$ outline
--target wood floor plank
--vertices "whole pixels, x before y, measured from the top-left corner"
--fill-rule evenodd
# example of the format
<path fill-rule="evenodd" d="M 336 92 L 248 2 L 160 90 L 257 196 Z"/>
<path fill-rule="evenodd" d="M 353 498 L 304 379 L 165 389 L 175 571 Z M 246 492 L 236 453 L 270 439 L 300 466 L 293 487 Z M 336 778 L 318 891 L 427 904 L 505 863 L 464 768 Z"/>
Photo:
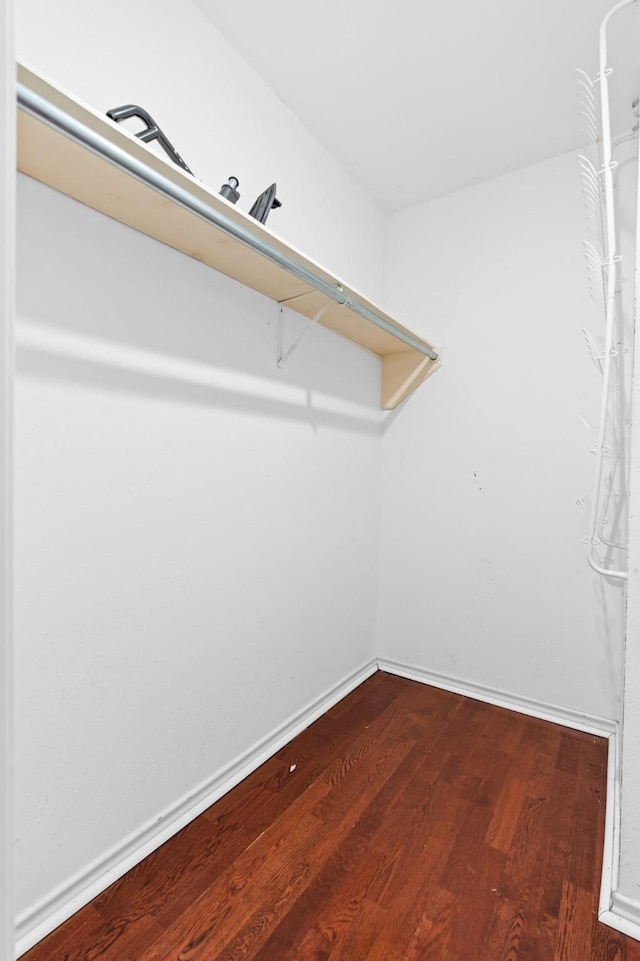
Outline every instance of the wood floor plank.
<path fill-rule="evenodd" d="M 397 786 L 393 778 L 389 778 L 378 793 L 354 822 L 352 828 L 326 861 L 312 882 L 255 957 L 261 959 L 277 957 L 283 961 L 299 957 L 301 951 L 310 957 L 333 951 L 346 935 L 370 889 L 379 876 L 380 866 L 371 855 L 372 844 L 379 830 L 388 830 L 388 819 L 396 819 Z"/>
<path fill-rule="evenodd" d="M 251 914 L 256 890 L 261 891 L 261 902 L 273 895 L 274 877 L 281 891 L 303 880 L 308 864 L 304 859 L 304 852 L 317 834 L 317 822 L 312 813 L 312 808 L 326 791 L 326 786 L 316 782 L 299 800 L 289 821 L 286 838 L 279 834 L 264 835 L 242 854 L 233 863 L 214 883 L 209 885 L 191 905 L 183 910 L 175 923 L 164 929 L 163 937 L 138 956 L 143 961 L 162 961 L 180 956 L 185 961 L 203 956 L 218 957 L 218 951 L 247 921 Z M 214 956 L 211 943 L 214 939 L 218 942 Z"/>
<path fill-rule="evenodd" d="M 586 958 L 591 958 L 592 950 L 593 893 L 580 888 L 570 882 L 565 882 L 563 889 L 560 916 L 554 961 L 582 961 Z"/>
<path fill-rule="evenodd" d="M 248 958 L 279 920 L 291 901 L 305 890 L 320 865 L 345 835 L 353 822 L 377 794 L 411 748 L 399 735 L 407 724 L 401 713 L 389 708 L 353 742 L 348 751 L 315 780 L 303 797 L 313 790 L 320 790 L 298 831 L 292 830 L 290 808 L 286 812 L 284 832 L 277 821 L 245 854 L 237 858 L 229 871 L 216 879 L 176 922 L 167 929 L 166 952 L 141 955 L 140 961 L 166 961 L 179 955 L 185 961 L 205 956 L 226 959 L 235 953 Z M 367 756 L 373 760 L 369 765 L 362 763 Z"/>
<path fill-rule="evenodd" d="M 548 822 L 547 797 L 526 798 L 516 827 L 512 845 L 507 854 L 505 869 L 496 889 L 492 892 L 495 896 L 491 923 L 484 941 L 484 956 L 489 961 L 500 958 L 523 958 L 532 957 L 544 961 L 553 957 L 554 939 L 548 933 L 553 932 L 557 923 L 557 914 L 550 925 L 550 917 L 543 908 L 547 886 L 555 881 L 546 874 L 548 836 L 546 828 Z"/>
<path fill-rule="evenodd" d="M 379 906 L 366 898 L 359 907 L 358 911 L 353 921 L 347 930 L 344 937 L 335 944 L 327 957 L 327 961 L 352 961 L 356 958 L 370 958 L 373 947 L 379 938 L 388 921 L 388 914 Z M 304 961 L 321 961 L 322 956 L 309 955 Z"/>
<path fill-rule="evenodd" d="M 596 917 L 603 836 L 607 741 L 400 678 L 378 672 L 213 806 L 24 956 L 26 961 L 434 961 L 640 961 L 640 944 L 601 925 Z"/>
<path fill-rule="evenodd" d="M 576 791 L 576 814 L 573 844 L 573 856 L 575 868 L 574 879 L 576 884 L 588 890 L 596 890 L 600 882 L 604 839 L 606 788 L 606 756 L 600 748 L 597 737 L 588 736 L 583 743 L 578 772 Z M 578 826 L 585 817 L 592 823 L 592 830 L 579 832 Z"/>
<path fill-rule="evenodd" d="M 418 834 L 408 834 L 391 849 L 387 846 L 380 848 L 379 876 L 369 894 L 387 909 L 388 919 L 382 937 L 375 943 L 369 961 L 383 961 L 392 956 L 401 956 L 425 912 L 433 921 L 432 913 L 441 900 L 440 876 L 458 837 L 460 823 L 464 822 L 472 802 L 462 793 L 455 792 L 445 781 L 436 781 L 430 792 L 429 805 L 433 813 L 446 811 L 446 818 L 426 817 Z M 408 858 L 408 862 L 402 867 L 402 858 Z"/>
<path fill-rule="evenodd" d="M 59 961 L 76 961 L 76 959 L 85 958 L 92 945 L 99 944 L 99 950 L 104 953 L 116 939 L 109 939 L 109 935 L 105 928 L 104 920 L 90 903 L 84 907 L 68 921 L 60 926 L 22 957 L 29 960 L 45 961 L 49 958 Z"/>
<path fill-rule="evenodd" d="M 385 709 L 394 703 L 396 691 L 379 691 L 377 683 L 370 694 L 364 684 L 359 697 L 348 699 L 354 702 L 345 716 L 352 718 L 351 727 L 336 729 L 329 738 L 325 729 L 312 725 L 298 740 L 315 746 L 310 756 L 296 754 L 298 762 L 294 773 L 290 772 L 289 759 L 282 761 L 282 751 L 184 830 L 180 850 L 169 841 L 131 872 L 124 883 L 117 882 L 93 903 L 105 917 L 117 917 L 117 923 L 123 929 L 150 912 L 166 926 L 177 920 L 186 906 L 196 900 L 211 878 L 220 875 L 237 856 L 269 826 L 277 815 L 305 791 L 336 753 L 349 747 L 351 740 L 345 733 L 356 723 L 364 726 L 375 721 L 378 729 L 386 718 Z M 391 707 L 393 717 L 399 712 Z"/>
<path fill-rule="evenodd" d="M 591 961 L 633 961 L 640 956 L 640 953 L 628 953 L 628 945 L 638 944 L 602 924 L 594 918 L 592 926 L 592 956 Z"/>
<path fill-rule="evenodd" d="M 458 905 L 457 899 L 448 892 L 443 890 L 436 890 L 430 895 L 428 911 L 421 915 L 418 922 L 409 939 L 405 952 L 406 961 L 441 961 L 441 959 L 454 957 L 451 942 Z"/>
<path fill-rule="evenodd" d="M 396 799 L 397 789 L 392 779 L 381 779 L 379 771 L 372 780 L 378 785 L 372 798 L 369 794 L 367 806 L 362 811 L 352 804 L 345 826 L 354 818 L 353 824 L 343 833 L 333 829 L 331 838 L 333 850 L 307 891 L 303 891 L 283 924 L 279 926 L 258 957 L 284 957 L 289 947 L 293 950 L 292 957 L 299 957 L 299 943 L 295 927 L 300 928 L 301 921 L 306 927 L 309 918 L 317 912 L 319 904 L 326 905 L 330 915 L 332 906 L 329 893 L 341 880 L 347 883 L 341 885 L 334 920 L 339 917 L 339 924 L 328 923 L 325 929 L 332 930 L 331 944 L 325 947 L 333 951 L 340 940 L 337 933 L 342 929 L 349 929 L 365 897 L 371 877 L 358 871 L 359 866 L 368 864 L 366 857 L 368 844 Z M 326 821 L 332 803 L 341 811 L 344 807 L 344 794 L 337 795 L 341 783 L 349 783 L 348 776 L 353 764 L 362 758 L 363 751 L 361 747 L 346 756 L 337 768 L 326 772 L 326 780 L 333 786 L 323 805 L 322 818 Z M 402 734 L 399 743 L 404 745 L 400 766 L 406 764 L 406 751 L 412 744 L 406 740 L 406 729 Z M 361 794 L 362 800 L 367 799 L 367 794 Z"/>

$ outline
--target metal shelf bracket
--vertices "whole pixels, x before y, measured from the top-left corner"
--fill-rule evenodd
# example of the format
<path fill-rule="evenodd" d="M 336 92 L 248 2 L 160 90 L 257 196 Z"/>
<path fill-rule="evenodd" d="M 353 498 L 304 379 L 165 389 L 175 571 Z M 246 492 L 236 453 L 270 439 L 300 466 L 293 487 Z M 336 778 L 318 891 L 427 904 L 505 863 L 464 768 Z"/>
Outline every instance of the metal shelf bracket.
<path fill-rule="evenodd" d="M 277 364 L 278 368 L 282 368 L 286 361 L 299 345 L 302 340 L 308 333 L 319 321 L 329 306 L 332 302 L 332 298 L 328 298 L 299 334 L 295 338 L 288 348 L 284 350 L 284 330 L 285 322 L 283 309 L 289 301 L 283 301 L 278 304 L 277 349 Z"/>

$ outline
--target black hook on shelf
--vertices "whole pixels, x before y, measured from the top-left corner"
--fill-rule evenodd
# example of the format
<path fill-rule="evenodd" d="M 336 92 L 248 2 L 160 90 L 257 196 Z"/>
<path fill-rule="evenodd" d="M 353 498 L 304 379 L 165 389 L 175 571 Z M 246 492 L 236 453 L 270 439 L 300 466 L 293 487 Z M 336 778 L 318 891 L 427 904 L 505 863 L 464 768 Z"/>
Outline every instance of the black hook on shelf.
<path fill-rule="evenodd" d="M 107 116 L 118 123 L 123 120 L 135 117 L 141 119 L 147 126 L 134 136 L 146 143 L 157 140 L 172 161 L 187 172 L 193 175 L 193 173 L 185 162 L 177 152 L 162 130 L 156 123 L 148 112 L 139 106 L 131 104 L 112 109 L 107 111 Z"/>

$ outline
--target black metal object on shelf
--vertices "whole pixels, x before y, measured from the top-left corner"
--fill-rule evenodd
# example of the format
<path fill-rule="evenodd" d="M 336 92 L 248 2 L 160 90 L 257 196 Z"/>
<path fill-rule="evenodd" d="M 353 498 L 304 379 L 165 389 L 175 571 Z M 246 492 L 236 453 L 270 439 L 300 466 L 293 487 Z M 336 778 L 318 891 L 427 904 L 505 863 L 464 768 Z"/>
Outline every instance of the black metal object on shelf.
<path fill-rule="evenodd" d="M 172 161 L 187 172 L 193 175 L 193 173 L 186 163 L 177 152 L 162 130 L 153 119 L 149 113 L 140 106 L 131 104 L 112 109 L 107 111 L 107 116 L 118 123 L 126 119 L 134 117 L 141 119 L 146 125 L 145 129 L 135 134 L 136 137 L 146 143 L 157 140 Z"/>
<path fill-rule="evenodd" d="M 277 185 L 274 183 L 268 188 L 257 198 L 249 212 L 250 215 L 263 224 L 266 223 L 267 218 L 271 210 L 282 206 L 281 202 L 276 197 Z"/>
<path fill-rule="evenodd" d="M 223 184 L 219 192 L 219 194 L 232 203 L 235 204 L 239 198 L 240 194 L 237 188 L 239 187 L 239 182 L 237 178 L 231 175 L 228 179 L 227 183 Z"/>

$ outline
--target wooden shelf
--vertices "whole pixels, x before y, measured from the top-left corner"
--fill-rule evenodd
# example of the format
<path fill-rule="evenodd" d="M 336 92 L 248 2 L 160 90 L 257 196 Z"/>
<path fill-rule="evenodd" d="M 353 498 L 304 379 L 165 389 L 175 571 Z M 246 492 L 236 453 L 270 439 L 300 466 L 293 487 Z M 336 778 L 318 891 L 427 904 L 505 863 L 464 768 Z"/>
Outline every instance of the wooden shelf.
<path fill-rule="evenodd" d="M 170 198 L 31 113 L 18 110 L 18 170 L 119 221 L 194 258 L 311 319 L 328 298 L 325 293 L 236 238 Z M 336 290 L 348 304 L 331 301 L 318 322 L 382 358 L 381 408 L 393 409 L 440 366 L 440 352 L 429 343 L 416 336 L 354 289 L 291 246 L 271 231 L 150 148 L 121 127 L 70 96 L 31 69 L 19 63 L 17 82 L 132 159 L 187 193 L 197 205 L 202 203 L 263 245 L 267 243 L 274 251 Z M 437 361 L 399 339 L 404 335 L 438 354 Z M 392 329 L 387 331 L 356 312 L 358 307 L 376 315 Z"/>

